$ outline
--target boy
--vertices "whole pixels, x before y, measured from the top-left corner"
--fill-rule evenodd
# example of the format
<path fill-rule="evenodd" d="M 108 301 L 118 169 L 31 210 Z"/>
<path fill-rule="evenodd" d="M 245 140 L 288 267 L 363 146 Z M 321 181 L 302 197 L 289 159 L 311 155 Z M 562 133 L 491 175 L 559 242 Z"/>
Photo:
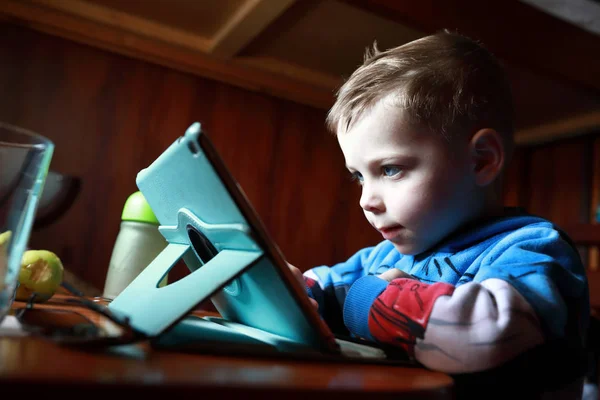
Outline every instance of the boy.
<path fill-rule="evenodd" d="M 589 313 L 588 289 L 584 268 L 575 247 L 559 229 L 546 220 L 502 207 L 502 177 L 513 146 L 512 103 L 510 86 L 500 65 L 489 52 L 470 39 L 445 31 L 384 52 L 375 49 L 343 85 L 327 118 L 328 127 L 335 133 L 350 173 L 362 187 L 360 204 L 369 223 L 383 235 L 381 244 L 360 250 L 347 261 L 330 267 L 319 266 L 304 273 L 308 294 L 331 330 L 401 348 L 425 367 L 450 373 L 456 378 L 458 393 L 474 384 L 497 384 L 505 389 L 521 379 L 530 389 L 551 391 L 566 386 L 580 392 L 585 363 L 583 352 Z M 290 266 L 297 276 L 303 276 L 297 268 Z"/>

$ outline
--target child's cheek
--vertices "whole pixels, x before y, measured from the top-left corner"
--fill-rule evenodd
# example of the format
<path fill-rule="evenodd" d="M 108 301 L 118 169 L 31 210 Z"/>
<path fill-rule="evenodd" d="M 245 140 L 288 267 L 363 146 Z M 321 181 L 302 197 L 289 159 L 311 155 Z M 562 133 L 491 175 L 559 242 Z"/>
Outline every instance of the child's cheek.
<path fill-rule="evenodd" d="M 429 211 L 431 199 L 420 192 L 418 187 L 416 188 L 407 188 L 399 195 L 394 197 L 387 207 L 388 213 L 392 215 L 397 222 L 408 228 L 414 227 L 419 224 L 419 221 L 426 217 Z"/>

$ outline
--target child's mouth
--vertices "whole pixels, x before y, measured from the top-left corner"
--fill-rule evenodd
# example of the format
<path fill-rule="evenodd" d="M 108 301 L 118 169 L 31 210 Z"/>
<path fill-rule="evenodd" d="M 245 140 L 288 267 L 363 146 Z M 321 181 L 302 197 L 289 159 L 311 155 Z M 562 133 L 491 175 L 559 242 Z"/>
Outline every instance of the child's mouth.
<path fill-rule="evenodd" d="M 377 228 L 379 232 L 380 232 L 384 239 L 389 240 L 390 240 L 398 236 L 400 232 L 403 228 L 401 225 L 396 225 L 392 226 Z"/>

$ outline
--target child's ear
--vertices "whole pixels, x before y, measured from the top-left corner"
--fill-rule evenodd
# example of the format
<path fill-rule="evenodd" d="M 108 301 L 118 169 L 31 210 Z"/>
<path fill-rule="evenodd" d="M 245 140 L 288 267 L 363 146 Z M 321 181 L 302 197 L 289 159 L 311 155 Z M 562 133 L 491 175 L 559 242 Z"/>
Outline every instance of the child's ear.
<path fill-rule="evenodd" d="M 490 185 L 498 176 L 503 168 L 505 156 L 503 143 L 500 135 L 496 130 L 486 128 L 476 132 L 471 139 L 469 146 L 473 169 L 477 185 L 482 186 Z"/>

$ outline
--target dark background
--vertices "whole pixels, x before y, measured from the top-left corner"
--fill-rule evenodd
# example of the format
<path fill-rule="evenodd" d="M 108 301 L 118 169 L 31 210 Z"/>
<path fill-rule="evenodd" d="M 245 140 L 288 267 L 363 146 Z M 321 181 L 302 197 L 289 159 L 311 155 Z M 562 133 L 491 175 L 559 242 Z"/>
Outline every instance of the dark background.
<path fill-rule="evenodd" d="M 68 212 L 55 222 L 32 233 L 30 247 L 52 250 L 60 256 L 69 271 L 100 290 L 103 286 L 113 245 L 119 229 L 121 211 L 126 198 L 136 190 L 135 175 L 150 163 L 195 121 L 201 122 L 288 260 L 303 269 L 344 260 L 360 248 L 378 242 L 381 238 L 366 222 L 358 205 L 358 187 L 350 182 L 336 140 L 324 127 L 325 111 L 177 71 L 83 45 L 2 21 L 0 30 L 0 120 L 34 130 L 54 141 L 56 148 L 50 169 L 82 178 L 81 192 Z M 505 204 L 523 206 L 531 212 L 550 218 L 560 224 L 590 221 L 590 211 L 597 182 L 600 136 L 597 132 L 544 144 L 518 148 L 506 184 Z"/>

